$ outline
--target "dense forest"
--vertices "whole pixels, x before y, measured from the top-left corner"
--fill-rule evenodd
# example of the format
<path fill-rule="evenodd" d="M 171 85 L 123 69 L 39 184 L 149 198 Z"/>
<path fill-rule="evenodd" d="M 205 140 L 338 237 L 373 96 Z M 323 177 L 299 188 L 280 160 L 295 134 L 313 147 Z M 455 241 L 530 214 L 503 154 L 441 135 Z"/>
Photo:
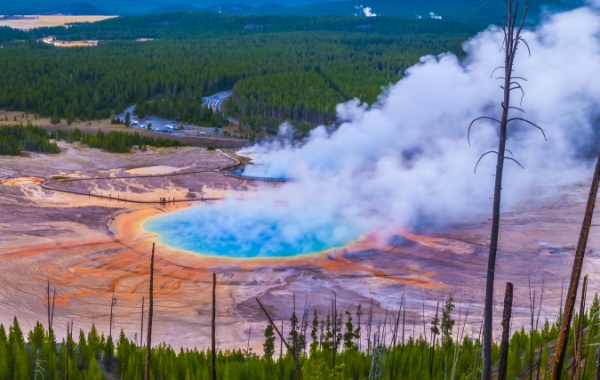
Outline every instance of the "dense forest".
<path fill-rule="evenodd" d="M 213 123 L 219 121 L 201 111 L 202 97 L 224 90 L 233 89 L 231 116 L 250 121 L 260 118 L 288 119 L 313 123 L 330 123 L 335 120 L 335 104 L 357 97 L 368 103 L 374 102 L 385 86 L 401 78 L 406 68 L 417 62 L 422 55 L 449 52 L 462 54 L 461 43 L 482 27 L 436 20 L 405 20 L 389 18 L 336 18 L 265 16 L 238 16 L 203 13 L 175 13 L 169 14 L 118 18 L 90 24 L 78 24 L 68 28 L 44 28 L 17 34 L 25 42 L 9 44 L 0 50 L 0 109 L 27 111 L 43 116 L 57 115 L 61 118 L 87 120 L 108 118 L 132 104 L 138 104 L 138 112 L 194 123 Z M 65 40 L 96 39 L 102 40 L 98 47 L 64 49 L 37 42 L 37 38 L 49 35 Z M 15 39 L 10 30 L 0 27 L 0 41 Z M 135 42 L 142 37 L 159 39 L 153 41 Z M 264 126 L 254 124 L 255 130 Z"/>
<path fill-rule="evenodd" d="M 29 124 L 26 126 L 19 125 L 9 126 L 0 126 L 0 155 L 20 155 L 23 151 L 27 151 L 45 153 L 59 153 L 59 149 L 56 143 L 50 141 L 48 133 L 44 128 L 35 126 Z"/>
<path fill-rule="evenodd" d="M 425 329 L 425 324 L 406 323 L 402 310 L 389 313 L 385 323 L 373 324 L 368 314 L 359 307 L 352 312 L 347 310 L 335 314 L 319 315 L 316 310 L 299 317 L 294 312 L 286 323 L 285 346 L 275 334 L 274 326 L 266 322 L 266 328 L 261 332 L 264 337 L 263 356 L 258 355 L 246 347 L 231 351 L 219 351 L 216 358 L 217 379 L 295 379 L 295 356 L 299 364 L 299 379 L 481 379 L 481 345 L 479 337 L 467 334 L 464 329 L 465 311 L 457 312 L 451 295 L 443 304 Z M 67 336 L 58 343 L 54 329 L 46 330 L 40 322 L 25 336 L 15 316 L 11 327 L 0 326 L 0 379 L 62 379 L 67 378 L 87 380 L 113 378 L 143 379 L 146 354 L 146 348 L 138 342 L 137 336 L 131 341 L 122 331 L 116 341 L 100 332 L 93 326 L 87 333 L 82 330 L 74 335 L 67 325 Z M 506 379 L 544 378 L 548 377 L 561 317 L 560 313 L 555 323 L 546 322 L 538 329 L 536 325 L 527 333 L 524 328 L 514 331 L 510 340 Z M 211 379 L 211 350 L 175 349 L 163 343 L 151 348 L 150 379 Z M 581 332 L 577 341 L 577 355 L 572 354 L 576 343 L 571 339 L 568 355 L 570 366 L 564 368 L 562 378 L 569 378 L 574 368 L 578 368 L 579 379 L 594 379 L 596 372 L 595 354 L 598 335 L 598 313 L 600 304 L 597 295 L 582 320 L 576 315 L 574 326 L 579 326 Z M 499 348 L 496 343 L 493 348 L 493 359 L 497 367 Z"/>
<path fill-rule="evenodd" d="M 67 130 L 60 130 L 50 133 L 41 127 L 34 126 L 28 123 L 28 125 L 0 126 L 0 155 L 19 155 L 24 151 L 47 153 L 60 153 L 60 148 L 50 139 L 62 140 L 72 143 L 78 141 L 91 147 L 115 153 L 127 153 L 134 146 L 176 147 L 182 145 L 179 141 L 140 135 L 137 131 L 132 133 L 117 131 L 112 131 L 105 133 L 100 130 L 95 134 L 81 132 L 78 128 Z"/>
<path fill-rule="evenodd" d="M 50 134 L 53 138 L 66 141 L 70 143 L 78 141 L 89 146 L 89 147 L 102 149 L 109 152 L 118 153 L 127 153 L 134 146 L 176 147 L 182 145 L 179 141 L 160 138 L 154 138 L 150 136 L 144 136 L 136 132 L 131 133 L 119 131 L 112 131 L 105 133 L 99 129 L 96 134 L 87 133 L 83 133 L 77 128 L 69 130 L 59 130 Z"/>

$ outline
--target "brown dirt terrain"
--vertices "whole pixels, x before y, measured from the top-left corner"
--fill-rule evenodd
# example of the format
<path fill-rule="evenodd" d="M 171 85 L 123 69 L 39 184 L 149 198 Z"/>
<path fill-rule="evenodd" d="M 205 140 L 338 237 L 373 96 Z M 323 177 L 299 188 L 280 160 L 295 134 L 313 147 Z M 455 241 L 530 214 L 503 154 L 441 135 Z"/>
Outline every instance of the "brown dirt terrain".
<path fill-rule="evenodd" d="M 217 259 L 175 250 L 158 242 L 156 235 L 145 231 L 141 226 L 147 218 L 194 204 L 198 197 L 217 198 L 231 191 L 260 191 L 260 183 L 224 176 L 214 170 L 234 162 L 219 152 L 192 147 L 173 149 L 152 149 L 125 154 L 111 154 L 81 146 L 60 143 L 63 153 L 56 155 L 29 154 L 21 157 L 0 157 L 0 282 L 0 322 L 7 324 L 16 314 L 26 330 L 38 320 L 46 321 L 45 285 L 48 278 L 57 290 L 55 324 L 62 327 L 73 318 L 76 328 L 88 329 L 92 323 L 107 334 L 111 293 L 114 289 L 118 301 L 115 310 L 114 328 L 121 329 L 132 339 L 139 334 L 141 298 L 147 295 L 150 250 L 153 242 L 157 242 L 154 342 L 165 341 L 175 346 L 208 347 L 210 334 L 210 284 L 212 271 L 218 273 L 218 339 L 220 348 L 239 348 L 246 343 L 248 328 L 252 326 L 252 347 L 260 352 L 266 320 L 257 307 L 254 297 L 259 297 L 277 320 L 289 319 L 293 294 L 301 308 L 305 301 L 326 314 L 332 290 L 337 292 L 339 308 L 355 308 L 361 302 L 366 313 L 373 301 L 375 323 L 382 322 L 386 309 L 396 309 L 403 294 L 407 299 L 408 332 L 422 332 L 421 299 L 425 302 L 427 323 L 432 317 L 436 304 L 451 292 L 463 314 L 470 308 L 469 324 L 474 333 L 478 334 L 484 290 L 489 220 L 475 220 L 439 229 L 424 228 L 401 232 L 390 242 L 380 242 L 375 236 L 332 251 L 290 259 L 254 260 Z M 544 304 L 542 316 L 554 317 L 560 301 L 562 281 L 567 280 L 585 202 L 587 184 L 559 191 L 550 197 L 532 193 L 526 206 L 504 215 L 497 273 L 497 316 L 501 314 L 501 293 L 507 280 L 515 282 L 515 327 L 527 322 L 528 316 L 528 279 L 539 293 L 544 280 Z M 600 234 L 592 232 L 585 272 L 590 274 L 591 291 L 598 291 Z M 50 183 L 81 192 L 111 194 L 110 200 L 43 189 L 41 183 L 51 179 Z M 122 202 L 123 198 L 154 202 L 162 196 L 189 201 L 172 204 Z M 128 178 L 60 182 L 65 179 L 121 177 L 139 176 Z"/>

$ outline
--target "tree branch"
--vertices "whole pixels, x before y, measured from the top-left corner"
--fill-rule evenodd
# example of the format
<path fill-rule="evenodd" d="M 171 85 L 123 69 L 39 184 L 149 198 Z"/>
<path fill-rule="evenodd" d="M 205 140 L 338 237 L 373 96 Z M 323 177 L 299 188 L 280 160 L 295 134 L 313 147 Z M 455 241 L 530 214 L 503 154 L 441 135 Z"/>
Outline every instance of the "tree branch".
<path fill-rule="evenodd" d="M 520 117 L 516 117 L 514 118 L 508 119 L 507 123 L 518 120 L 527 123 L 532 126 L 540 130 L 543 135 L 544 138 L 547 142 L 547 139 L 544 130 L 540 127 L 534 123 L 526 119 Z"/>
<path fill-rule="evenodd" d="M 496 151 L 489 151 L 481 155 L 474 168 L 474 172 L 475 174 L 478 166 L 478 165 L 483 158 L 487 155 L 493 153 L 498 155 L 498 152 Z"/>
<path fill-rule="evenodd" d="M 500 120 L 487 116 L 482 116 L 473 120 L 470 124 L 468 130 L 468 134 L 467 139 L 468 137 L 468 143 L 470 147 L 470 133 L 471 129 L 475 122 L 485 119 L 497 122 L 499 124 L 500 124 Z"/>

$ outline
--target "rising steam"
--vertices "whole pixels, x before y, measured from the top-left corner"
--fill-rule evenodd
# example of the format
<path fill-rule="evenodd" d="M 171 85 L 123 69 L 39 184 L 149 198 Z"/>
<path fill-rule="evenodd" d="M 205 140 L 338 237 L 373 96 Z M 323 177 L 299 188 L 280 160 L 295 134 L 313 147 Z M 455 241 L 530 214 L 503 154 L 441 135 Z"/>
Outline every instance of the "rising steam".
<path fill-rule="evenodd" d="M 344 122 L 334 132 L 322 126 L 314 130 L 301 146 L 279 141 L 252 147 L 243 152 L 254 156 L 256 164 L 246 169 L 247 175 L 294 178 L 294 181 L 275 188 L 267 187 L 241 198 L 233 196 L 218 204 L 196 208 L 178 214 L 177 234 L 216 245 L 226 241 L 236 247 L 249 247 L 244 256 L 266 256 L 279 250 L 299 253 L 339 245 L 362 236 L 375 233 L 384 238 L 424 220 L 442 223 L 491 213 L 495 156 L 484 158 L 474 174 L 474 166 L 482 153 L 497 148 L 497 125 L 483 122 L 476 125 L 471 135 L 471 147 L 467 142 L 467 127 L 473 118 L 483 115 L 498 116 L 500 112 L 501 82 L 490 77 L 492 70 L 503 63 L 502 34 L 496 27 L 491 27 L 463 45 L 469 57 L 463 62 L 451 54 L 423 57 L 421 62 L 408 70 L 404 79 L 386 89 L 377 102 L 370 107 L 355 100 L 337 106 L 338 119 Z M 593 5 L 553 16 L 536 29 L 524 34 L 531 50 L 531 57 L 523 44 L 518 54 L 514 75 L 527 78 L 521 107 L 527 111 L 526 117 L 544 128 L 548 142 L 537 129 L 515 124 L 510 127 L 508 147 L 525 169 L 507 161 L 503 195 L 503 211 L 515 206 L 533 187 L 551 189 L 585 179 L 590 169 L 580 158 L 579 149 L 594 139 L 593 123 L 597 120 L 600 101 L 600 43 L 600 17 Z M 519 105 L 521 93 L 514 91 L 513 104 Z"/>

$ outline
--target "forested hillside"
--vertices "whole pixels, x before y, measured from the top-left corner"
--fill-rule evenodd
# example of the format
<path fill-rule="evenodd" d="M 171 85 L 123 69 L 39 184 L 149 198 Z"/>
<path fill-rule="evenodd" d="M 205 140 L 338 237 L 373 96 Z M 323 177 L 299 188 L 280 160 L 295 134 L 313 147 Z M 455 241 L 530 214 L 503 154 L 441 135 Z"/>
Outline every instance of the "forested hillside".
<path fill-rule="evenodd" d="M 263 118 L 289 119 L 314 123 L 330 123 L 335 120 L 335 104 L 356 97 L 372 103 L 385 86 L 398 80 L 406 69 L 424 55 L 451 51 L 461 55 L 461 43 L 482 27 L 434 20 L 404 20 L 389 18 L 366 19 L 350 18 L 300 18 L 273 16 L 238 16 L 201 13 L 176 13 L 122 18 L 64 28 L 41 29 L 16 35 L 27 42 L 11 44 L 0 50 L 0 108 L 32 112 L 40 115 L 85 120 L 108 118 L 132 104 L 138 104 L 138 111 L 188 122 L 202 122 L 207 119 L 201 110 L 202 97 L 224 90 L 233 89 L 233 115 L 244 120 Z M 64 40 L 101 39 L 99 47 L 62 49 L 35 41 L 48 34 Z M 15 39 L 11 31 L 0 28 L 0 41 Z M 154 41 L 136 42 L 136 38 L 158 38 Z"/>

